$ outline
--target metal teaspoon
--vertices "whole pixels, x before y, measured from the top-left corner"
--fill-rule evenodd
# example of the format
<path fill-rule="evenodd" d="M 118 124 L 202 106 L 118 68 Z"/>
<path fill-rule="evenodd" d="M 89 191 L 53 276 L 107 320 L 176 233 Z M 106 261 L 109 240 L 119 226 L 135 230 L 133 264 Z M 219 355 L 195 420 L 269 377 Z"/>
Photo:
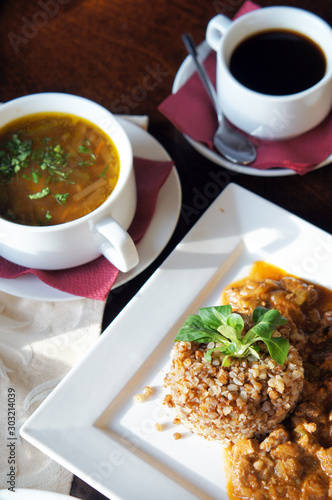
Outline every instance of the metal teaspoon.
<path fill-rule="evenodd" d="M 252 163 L 256 158 L 256 148 L 252 142 L 240 132 L 231 128 L 224 117 L 213 85 L 197 52 L 193 37 L 189 34 L 182 34 L 182 40 L 189 54 L 192 56 L 201 80 L 211 99 L 216 111 L 218 119 L 218 128 L 213 138 L 213 144 L 220 154 L 230 161 L 234 163 L 245 165 Z"/>

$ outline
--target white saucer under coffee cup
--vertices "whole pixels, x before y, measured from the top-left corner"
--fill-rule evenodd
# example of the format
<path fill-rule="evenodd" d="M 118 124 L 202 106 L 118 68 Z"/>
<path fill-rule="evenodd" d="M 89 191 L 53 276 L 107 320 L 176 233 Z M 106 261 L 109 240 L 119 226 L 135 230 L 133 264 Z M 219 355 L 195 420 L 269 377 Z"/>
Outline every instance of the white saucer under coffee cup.
<path fill-rule="evenodd" d="M 267 7 L 255 10 L 243 15 L 233 22 L 222 14 L 215 16 L 208 24 L 206 35 L 207 43 L 217 52 L 217 93 L 225 116 L 236 126 L 251 135 L 259 138 L 276 140 L 287 139 L 302 134 L 318 125 L 330 112 L 332 105 L 332 29 L 327 23 L 317 16 L 307 11 L 298 8 L 288 7 Z M 257 33 L 270 30 L 283 30 L 290 31 L 304 35 L 320 47 L 325 57 L 326 62 L 325 73 L 317 83 L 302 91 L 286 95 L 272 95 L 258 92 L 243 85 L 231 73 L 229 66 L 232 55 L 237 46 L 246 39 Z"/>

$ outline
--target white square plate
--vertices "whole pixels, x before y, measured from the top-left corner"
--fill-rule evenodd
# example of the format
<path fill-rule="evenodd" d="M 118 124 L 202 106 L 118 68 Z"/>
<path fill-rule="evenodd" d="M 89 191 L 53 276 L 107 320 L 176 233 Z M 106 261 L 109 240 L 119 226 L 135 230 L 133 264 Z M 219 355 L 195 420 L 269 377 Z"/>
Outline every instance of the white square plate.
<path fill-rule="evenodd" d="M 219 303 L 223 288 L 229 283 L 246 275 L 254 261 L 264 260 L 289 272 L 332 288 L 331 264 L 332 236 L 258 196 L 234 184 L 229 184 L 162 265 L 108 327 L 82 362 L 70 372 L 21 429 L 22 436 L 41 450 L 112 500 L 162 500 L 227 499 L 222 448 L 218 443 L 211 443 L 186 431 L 182 426 L 173 424 L 174 411 L 161 404 L 164 398 L 163 380 L 170 361 L 169 355 L 178 329 L 188 314 L 197 312 L 198 308 Z M 143 403 L 135 403 L 133 397 L 147 385 L 153 388 L 153 395 Z M 183 435 L 178 441 L 173 438 L 174 431 Z M 154 426 L 161 423 L 162 431 L 158 432 Z"/>

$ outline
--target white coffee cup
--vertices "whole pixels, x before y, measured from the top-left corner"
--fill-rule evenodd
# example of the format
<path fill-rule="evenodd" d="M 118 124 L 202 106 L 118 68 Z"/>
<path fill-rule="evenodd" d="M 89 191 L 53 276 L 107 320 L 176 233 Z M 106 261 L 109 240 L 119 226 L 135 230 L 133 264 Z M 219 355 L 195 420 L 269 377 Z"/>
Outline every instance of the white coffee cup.
<path fill-rule="evenodd" d="M 251 135 L 259 138 L 275 140 L 287 139 L 302 134 L 318 125 L 328 114 L 332 106 L 332 29 L 324 20 L 309 12 L 301 9 L 290 7 L 265 7 L 245 14 L 233 22 L 221 13 L 215 17 L 209 22 L 206 33 L 207 43 L 217 52 L 217 92 L 223 112 L 228 119 L 236 126 Z M 235 48 L 244 40 L 256 33 L 275 29 L 288 30 L 305 35 L 319 46 L 325 55 L 326 61 L 326 69 L 324 77 L 310 88 L 293 94 L 283 95 L 270 95 L 251 90 L 240 83 L 231 73 L 229 67 L 230 60 Z"/>
<path fill-rule="evenodd" d="M 98 126 L 111 138 L 117 149 L 120 160 L 120 171 L 117 183 L 107 200 L 94 211 L 78 219 L 52 226 L 31 226 L 19 224 L 0 218 L 0 255 L 11 262 L 28 267 L 47 270 L 56 270 L 74 267 L 92 261 L 102 254 L 121 271 L 126 272 L 134 268 L 139 260 L 135 245 L 127 232 L 136 211 L 136 185 L 133 167 L 133 154 L 131 144 L 126 133 L 114 116 L 105 108 L 87 99 L 69 94 L 55 93 L 40 93 L 17 98 L 0 106 L 0 128 L 12 121 L 23 116 L 41 112 L 62 112 L 72 114 L 88 120 Z"/>

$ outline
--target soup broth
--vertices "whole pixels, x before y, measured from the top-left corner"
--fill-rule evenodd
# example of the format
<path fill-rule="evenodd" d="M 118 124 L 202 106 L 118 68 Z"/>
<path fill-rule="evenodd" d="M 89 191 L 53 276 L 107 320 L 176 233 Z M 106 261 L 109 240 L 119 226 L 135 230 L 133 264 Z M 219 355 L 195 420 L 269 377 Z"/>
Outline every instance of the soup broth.
<path fill-rule="evenodd" d="M 101 205 L 108 197 L 113 190 L 118 180 L 120 169 L 120 162 L 117 150 L 110 138 L 98 127 L 85 119 L 65 113 L 39 113 L 18 119 L 0 129 L 0 216 L 12 222 L 27 225 L 54 225 L 68 222 L 86 215 Z"/>

